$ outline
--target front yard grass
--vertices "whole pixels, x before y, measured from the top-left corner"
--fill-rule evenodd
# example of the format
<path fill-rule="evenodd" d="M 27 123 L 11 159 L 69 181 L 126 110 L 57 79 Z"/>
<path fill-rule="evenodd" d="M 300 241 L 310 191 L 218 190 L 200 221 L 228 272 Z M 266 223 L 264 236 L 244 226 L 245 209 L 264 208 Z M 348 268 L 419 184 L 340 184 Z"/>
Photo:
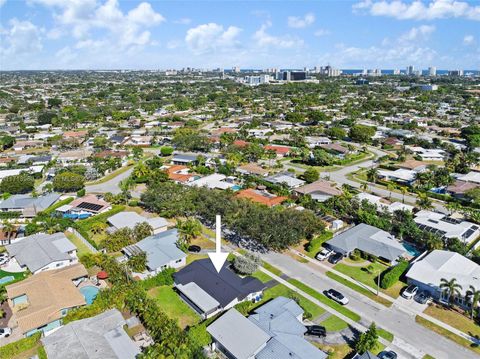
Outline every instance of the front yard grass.
<path fill-rule="evenodd" d="M 384 329 L 380 328 L 377 328 L 377 332 L 379 336 L 386 340 L 390 342 L 392 342 L 394 338 L 394 335 L 388 331 Z"/>
<path fill-rule="evenodd" d="M 324 243 L 329 240 L 333 237 L 333 233 L 329 231 L 326 231 L 321 234 L 315 237 L 310 241 L 306 243 L 305 243 L 303 252 L 308 256 L 313 259 L 317 253 L 321 250 L 323 243 Z"/>
<path fill-rule="evenodd" d="M 350 355 L 353 351 L 353 349 L 347 344 L 340 344 L 336 345 L 328 344 L 323 344 L 315 342 L 311 343 L 323 351 L 328 354 L 328 359 L 342 359 L 350 357 Z"/>
<path fill-rule="evenodd" d="M 271 277 L 262 271 L 260 270 L 256 270 L 252 275 L 252 277 L 254 277 L 258 279 L 263 283 L 266 283 L 274 279 L 271 278 Z"/>
<path fill-rule="evenodd" d="M 454 310 L 444 307 L 433 304 L 427 307 L 424 313 L 429 315 L 463 332 L 472 336 L 476 336 L 480 337 L 480 326 L 468 317 Z"/>
<path fill-rule="evenodd" d="M 197 260 L 202 259 L 208 258 L 208 255 L 206 254 L 199 254 L 189 253 L 187 256 L 186 261 L 186 265 L 188 265 L 193 262 Z"/>
<path fill-rule="evenodd" d="M 318 292 L 312 288 L 299 281 L 295 279 L 289 279 L 288 282 L 295 286 L 304 292 L 308 294 L 324 304 L 329 306 L 336 311 L 344 315 L 352 320 L 356 322 L 360 321 L 361 317 L 356 313 L 336 302 L 330 299 L 323 294 Z"/>
<path fill-rule="evenodd" d="M 170 286 L 161 286 L 150 289 L 147 294 L 156 300 L 159 305 L 169 318 L 178 320 L 178 323 L 181 328 L 185 328 L 188 326 L 192 326 L 200 322 L 201 319 L 199 315 L 192 310 L 179 296 Z"/>
<path fill-rule="evenodd" d="M 329 271 L 330 272 L 326 272 L 326 276 L 337 281 L 338 282 L 348 287 L 369 298 L 387 307 L 389 307 L 394 303 L 382 297 L 377 295 L 371 291 L 359 285 L 355 284 L 344 278 L 334 273 Z"/>
<path fill-rule="evenodd" d="M 340 331 L 347 328 L 348 327 L 348 323 L 334 315 L 332 315 L 320 323 L 320 325 L 324 326 L 328 332 L 335 332 Z"/>
<path fill-rule="evenodd" d="M 387 266 L 377 262 L 368 264 L 373 266 L 373 270 L 370 274 L 366 269 L 363 269 L 369 265 L 362 267 L 350 266 L 344 263 L 339 263 L 333 267 L 334 269 L 374 289 L 378 288 L 377 287 L 377 276 L 389 268 Z M 400 294 L 401 289 L 407 284 L 399 281 L 393 286 L 385 290 L 381 288 L 379 290 L 393 298 L 397 298 Z"/>
<path fill-rule="evenodd" d="M 442 327 L 435 324 L 424 318 L 417 315 L 415 318 L 415 321 L 425 327 L 449 339 L 458 344 L 475 352 L 476 353 L 480 354 L 480 348 L 470 341 L 453 333 Z"/>
<path fill-rule="evenodd" d="M 264 261 L 262 261 L 262 266 L 267 270 L 274 274 L 275 275 L 280 276 L 284 273 L 282 271 L 270 264 Z"/>

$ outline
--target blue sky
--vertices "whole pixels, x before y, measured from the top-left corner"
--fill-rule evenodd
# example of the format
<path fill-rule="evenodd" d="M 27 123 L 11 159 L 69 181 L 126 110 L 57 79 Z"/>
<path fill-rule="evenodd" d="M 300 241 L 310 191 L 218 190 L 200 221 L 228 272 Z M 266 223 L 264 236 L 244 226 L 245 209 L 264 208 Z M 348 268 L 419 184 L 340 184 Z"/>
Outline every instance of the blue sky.
<path fill-rule="evenodd" d="M 288 68 L 329 64 L 339 68 L 404 68 L 411 63 L 420 69 L 435 66 L 440 69 L 480 69 L 480 1 L 455 0 L 418 0 L 294 1 L 186 1 L 54 0 L 0 0 L 0 70 L 27 69 L 158 69 L 190 67 L 255 68 L 277 67 Z"/>

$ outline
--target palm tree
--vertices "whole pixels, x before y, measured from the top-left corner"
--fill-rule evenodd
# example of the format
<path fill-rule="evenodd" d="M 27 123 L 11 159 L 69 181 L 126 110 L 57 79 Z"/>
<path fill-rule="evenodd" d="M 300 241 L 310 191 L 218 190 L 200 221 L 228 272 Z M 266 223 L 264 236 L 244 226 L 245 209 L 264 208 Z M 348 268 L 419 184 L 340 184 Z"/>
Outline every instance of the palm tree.
<path fill-rule="evenodd" d="M 470 300 L 471 297 L 471 307 L 470 309 L 471 319 L 473 319 L 474 312 L 480 299 L 480 290 L 477 290 L 474 286 L 470 285 L 469 288 L 469 290 L 467 292 L 467 296 Z"/>
<path fill-rule="evenodd" d="M 416 203 L 417 206 L 422 209 L 428 210 L 433 208 L 432 202 L 431 200 L 426 193 L 420 193 L 418 196 Z"/>
<path fill-rule="evenodd" d="M 184 245 L 188 245 L 192 239 L 198 237 L 202 232 L 202 227 L 199 221 L 193 218 L 189 218 L 184 221 L 180 220 L 177 223 L 177 227 L 179 232 L 181 236 L 181 243 Z"/>
<path fill-rule="evenodd" d="M 462 287 L 460 284 L 458 284 L 456 279 L 454 278 L 448 280 L 444 278 L 441 278 L 441 282 L 439 286 L 440 288 L 443 292 L 447 293 L 450 306 L 453 306 L 455 296 L 460 296 Z"/>
<path fill-rule="evenodd" d="M 15 231 L 16 227 L 11 223 L 7 220 L 2 221 L 3 231 L 6 235 L 8 243 L 10 243 L 10 240 L 12 235 Z"/>
<path fill-rule="evenodd" d="M 370 182 L 376 183 L 376 182 L 378 175 L 378 169 L 374 167 L 371 167 L 367 172 L 367 180 Z"/>
<path fill-rule="evenodd" d="M 368 188 L 368 184 L 367 182 L 363 182 L 360 187 L 362 190 L 362 191 L 366 192 Z"/>
<path fill-rule="evenodd" d="M 387 189 L 389 192 L 389 199 L 391 199 L 392 194 L 392 190 L 393 191 L 395 187 L 394 188 L 393 184 L 389 183 L 387 185 Z"/>
<path fill-rule="evenodd" d="M 402 202 L 405 203 L 405 196 L 408 192 L 408 191 L 407 187 L 403 186 L 400 189 L 401 192 L 403 197 Z"/>
<path fill-rule="evenodd" d="M 103 233 L 103 232 L 105 229 L 105 224 L 98 222 L 96 222 L 92 224 L 90 229 L 92 233 L 92 234 L 97 235 Z"/>

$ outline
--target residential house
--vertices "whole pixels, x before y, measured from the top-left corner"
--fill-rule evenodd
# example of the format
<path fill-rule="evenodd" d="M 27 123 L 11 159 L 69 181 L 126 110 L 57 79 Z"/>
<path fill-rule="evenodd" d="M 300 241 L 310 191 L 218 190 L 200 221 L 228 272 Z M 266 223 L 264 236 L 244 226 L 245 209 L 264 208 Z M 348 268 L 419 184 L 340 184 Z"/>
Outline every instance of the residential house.
<path fill-rule="evenodd" d="M 93 215 L 99 214 L 107 211 L 112 208 L 110 204 L 94 194 L 90 194 L 76 199 L 70 203 L 57 208 L 56 212 L 61 214 L 65 218 L 78 219 L 82 219 L 87 218 Z"/>
<path fill-rule="evenodd" d="M 294 192 L 300 195 L 310 195 L 312 199 L 321 202 L 323 202 L 332 197 L 337 196 L 342 194 L 342 191 L 335 187 L 335 183 L 321 179 L 316 181 L 297 188 L 295 188 Z"/>
<path fill-rule="evenodd" d="M 99 152 L 98 152 L 93 155 L 96 158 L 103 158 L 101 159 L 110 158 L 118 158 L 122 160 L 122 161 L 126 159 L 128 157 L 129 153 L 128 151 L 118 150 L 104 150 Z"/>
<path fill-rule="evenodd" d="M 328 145 L 332 144 L 332 140 L 327 137 L 310 136 L 306 136 L 305 139 L 309 148 L 314 148 L 323 145 Z"/>
<path fill-rule="evenodd" d="M 170 180 L 171 180 L 177 183 L 185 183 L 194 181 L 194 180 L 199 178 L 199 175 L 198 175 L 194 173 L 190 173 L 190 169 L 188 166 L 180 165 L 167 165 L 169 166 L 164 166 L 162 167 L 166 172 Z"/>
<path fill-rule="evenodd" d="M 428 164 L 427 162 L 411 159 L 397 164 L 398 167 L 402 169 L 414 171 L 418 173 L 423 172 L 427 169 Z"/>
<path fill-rule="evenodd" d="M 415 155 L 420 157 L 422 162 L 423 161 L 444 161 L 447 154 L 444 150 L 440 149 L 426 149 L 422 147 L 414 146 L 406 146 L 406 148 L 414 152 Z"/>
<path fill-rule="evenodd" d="M 86 299 L 75 285 L 88 276 L 88 273 L 82 264 L 75 265 L 55 270 L 41 272 L 22 281 L 12 284 L 6 286 L 9 305 L 13 312 L 20 330 L 24 336 L 30 336 L 40 331 L 46 334 L 58 328 L 62 325 L 62 318 L 72 309 L 86 305 Z"/>
<path fill-rule="evenodd" d="M 156 234 L 166 231 L 168 227 L 168 223 L 166 219 L 159 217 L 148 218 L 138 214 L 139 213 L 128 211 L 124 211 L 113 215 L 106 220 L 111 226 L 108 230 L 109 232 L 113 232 L 119 229 L 124 228 L 128 228 L 133 229 L 138 224 L 144 222 L 148 223 L 153 229 L 153 233 Z"/>
<path fill-rule="evenodd" d="M 388 170 L 378 169 L 378 178 L 388 181 L 394 181 L 399 183 L 404 184 L 410 185 L 416 180 L 417 172 L 400 168 L 394 171 Z"/>
<path fill-rule="evenodd" d="M 238 191 L 236 195 L 237 198 L 245 198 L 257 203 L 263 204 L 269 207 L 273 207 L 274 206 L 279 205 L 283 202 L 289 198 L 285 196 L 277 196 L 268 192 L 264 190 L 254 189 L 246 189 Z"/>
<path fill-rule="evenodd" d="M 287 156 L 291 153 L 292 149 L 292 148 L 288 146 L 272 145 L 268 145 L 264 146 L 264 148 L 265 151 L 272 151 L 276 153 L 277 157 L 283 157 Z"/>
<path fill-rule="evenodd" d="M 385 261 L 394 263 L 407 252 L 402 244 L 391 234 L 376 227 L 361 223 L 335 236 L 330 240 L 326 242 L 327 246 L 336 252 L 344 254 L 346 256 L 353 252 L 356 249 L 379 258 Z"/>
<path fill-rule="evenodd" d="M 140 349 L 132 340 L 124 330 L 124 326 L 126 322 L 121 313 L 116 309 L 111 309 L 102 313 L 92 317 L 71 322 L 41 340 L 49 359 L 134 359 L 141 353 Z"/>
<path fill-rule="evenodd" d="M 263 168 L 259 165 L 255 163 L 247 163 L 249 164 L 242 165 L 238 167 L 237 167 L 236 171 L 241 174 L 246 175 L 254 175 L 262 177 L 268 176 L 266 175 L 270 174 L 268 170 Z"/>
<path fill-rule="evenodd" d="M 457 177 L 457 180 L 479 184 L 480 184 L 480 172 L 472 171 L 470 171 L 470 172 L 464 175 Z"/>
<path fill-rule="evenodd" d="M 446 188 L 446 192 L 451 195 L 458 198 L 465 198 L 465 194 L 469 191 L 476 188 L 480 187 L 480 183 L 461 181 L 463 180 L 456 180 L 455 182 L 450 185 Z"/>
<path fill-rule="evenodd" d="M 166 268 L 178 268 L 184 266 L 186 263 L 186 254 L 177 247 L 178 237 L 178 233 L 177 229 L 172 229 L 150 236 L 132 245 L 123 248 L 122 251 L 128 259 L 141 253 L 146 253 L 148 275 L 154 275 L 160 272 Z"/>
<path fill-rule="evenodd" d="M 215 174 L 208 175 L 204 177 L 199 178 L 187 183 L 188 186 L 205 187 L 212 189 L 219 189 L 226 190 L 226 189 L 239 190 L 239 186 L 236 184 L 234 182 L 235 177 L 230 176 L 228 177 L 222 174 L 214 173 Z"/>
<path fill-rule="evenodd" d="M 466 221 L 450 217 L 442 213 L 425 210 L 418 211 L 414 218 L 415 223 L 422 229 L 438 235 L 445 239 L 452 238 L 457 238 L 466 244 L 472 243 L 480 234 L 480 226 L 476 224 Z M 478 243 L 475 247 L 479 245 Z"/>
<path fill-rule="evenodd" d="M 30 270 L 34 274 L 44 271 L 56 269 L 72 265 L 78 262 L 77 252 L 77 248 L 62 232 L 53 234 L 38 233 L 23 238 L 5 247 L 12 261 L 16 261 L 22 268 Z"/>
<path fill-rule="evenodd" d="M 198 164 L 198 154 L 177 153 L 173 155 L 171 162 L 176 165 L 185 165 L 185 166 Z"/>
<path fill-rule="evenodd" d="M 343 158 L 345 156 L 349 153 L 350 153 L 349 149 L 345 147 L 338 143 L 331 143 L 329 144 L 324 144 L 320 146 L 321 148 L 338 156 L 339 157 Z"/>
<path fill-rule="evenodd" d="M 29 194 L 25 194 L 13 195 L 8 198 L 0 203 L 0 211 L 7 212 L 20 212 L 20 216 L 26 218 L 31 218 L 36 216 L 40 212 L 46 209 L 55 203 L 60 198 L 60 194 L 56 193 L 51 193 L 37 197 L 33 197 Z"/>
<path fill-rule="evenodd" d="M 413 212 L 414 206 L 409 205 L 401 202 L 391 202 L 387 201 L 381 197 L 363 192 L 359 192 L 355 197 L 361 202 L 365 200 L 371 204 L 376 205 L 379 212 L 380 211 L 387 210 L 388 212 L 393 213 L 398 210 L 408 211 Z"/>
<path fill-rule="evenodd" d="M 35 166 L 30 166 L 30 167 L 14 169 L 0 170 L 0 180 L 1 180 L 6 177 L 11 176 L 18 175 L 24 172 L 28 174 L 33 175 L 41 174 L 43 170 L 44 166 L 42 165 L 37 165 Z"/>
<path fill-rule="evenodd" d="M 419 287 L 419 291 L 427 291 L 435 300 L 443 302 L 448 302 L 448 293 L 440 288 L 441 280 L 444 279 L 448 280 L 455 279 L 457 283 L 461 286 L 460 292 L 460 296 L 456 296 L 454 300 L 458 305 L 465 307 L 471 307 L 471 298 L 468 298 L 467 293 L 470 286 L 480 289 L 480 266 L 469 259 L 457 253 L 443 250 L 434 250 L 427 255 L 413 264 L 405 275 L 409 284 L 413 284 Z"/>
<path fill-rule="evenodd" d="M 88 131 L 84 130 L 80 131 L 67 131 L 63 133 L 63 138 L 66 140 L 75 140 L 80 142 L 81 143 L 85 140 L 88 135 Z"/>
<path fill-rule="evenodd" d="M 82 162 L 86 162 L 88 158 L 92 155 L 93 151 L 86 149 L 77 149 L 79 150 L 74 150 L 62 152 L 57 156 L 57 160 L 64 165 L 72 162 L 75 163 Z"/>
<path fill-rule="evenodd" d="M 278 297 L 256 309 L 253 314 L 246 318 L 235 309 L 231 309 L 207 327 L 207 331 L 212 337 L 212 348 L 219 351 L 228 358 L 237 359 L 259 359 L 284 358 L 307 359 L 325 359 L 329 356 L 317 348 L 305 339 L 304 335 L 307 330 L 302 321 L 304 311 L 294 300 L 283 297 Z"/>
<path fill-rule="evenodd" d="M 275 184 L 281 185 L 285 185 L 291 189 L 299 187 L 305 184 L 305 181 L 295 178 L 294 175 L 288 172 L 284 172 L 282 173 L 278 173 L 269 177 L 265 178 L 266 181 Z"/>
<path fill-rule="evenodd" d="M 210 317 L 220 312 L 231 308 L 238 303 L 245 301 L 255 301 L 260 300 L 265 285 L 257 279 L 252 277 L 246 277 L 242 278 L 233 272 L 229 267 L 229 261 L 225 262 L 219 273 L 217 272 L 210 259 L 200 259 L 190 264 L 174 274 L 174 284 L 182 299 L 204 318 Z"/>

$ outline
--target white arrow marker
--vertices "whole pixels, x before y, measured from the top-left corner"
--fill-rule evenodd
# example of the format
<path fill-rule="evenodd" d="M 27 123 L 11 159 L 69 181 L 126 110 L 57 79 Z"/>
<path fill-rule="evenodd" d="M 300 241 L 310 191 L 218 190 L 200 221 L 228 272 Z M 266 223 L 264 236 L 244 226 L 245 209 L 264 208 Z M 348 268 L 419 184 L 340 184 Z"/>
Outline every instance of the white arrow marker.
<path fill-rule="evenodd" d="M 221 270 L 228 256 L 228 252 L 221 252 L 221 217 L 220 215 L 216 215 L 216 249 L 215 253 L 208 253 L 209 256 L 212 263 L 217 271 L 218 273 Z"/>

